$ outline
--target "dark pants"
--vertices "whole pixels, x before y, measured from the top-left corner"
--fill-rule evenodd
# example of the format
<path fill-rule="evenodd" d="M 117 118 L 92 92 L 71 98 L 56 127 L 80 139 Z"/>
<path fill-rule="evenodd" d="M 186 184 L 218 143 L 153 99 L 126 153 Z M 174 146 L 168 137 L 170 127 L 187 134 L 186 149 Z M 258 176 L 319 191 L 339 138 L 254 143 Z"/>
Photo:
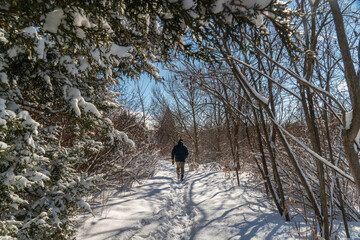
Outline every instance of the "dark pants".
<path fill-rule="evenodd" d="M 180 178 L 180 172 L 181 174 L 181 180 L 182 180 L 184 176 L 184 172 L 185 162 L 181 162 L 177 161 L 176 164 L 176 170 L 178 178 L 179 180 Z"/>

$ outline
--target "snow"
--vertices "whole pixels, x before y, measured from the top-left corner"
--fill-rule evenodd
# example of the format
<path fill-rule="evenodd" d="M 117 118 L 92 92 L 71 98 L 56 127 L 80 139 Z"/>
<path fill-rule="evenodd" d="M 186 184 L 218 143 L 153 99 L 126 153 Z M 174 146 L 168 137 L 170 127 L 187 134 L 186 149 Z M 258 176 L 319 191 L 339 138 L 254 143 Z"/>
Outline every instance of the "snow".
<path fill-rule="evenodd" d="M 159 74 L 160 71 L 159 70 L 155 65 L 149 62 L 147 62 L 146 65 L 148 69 L 148 70 L 152 76 L 156 79 L 160 80 L 161 78 Z M 181 43 L 183 39 L 180 39 L 180 41 Z"/>
<path fill-rule="evenodd" d="M 45 38 L 40 37 L 38 40 L 38 43 L 36 47 L 35 45 L 35 50 L 38 55 L 38 58 L 41 59 L 45 59 Z"/>
<path fill-rule="evenodd" d="M 263 24 L 263 15 L 261 14 L 257 14 L 255 17 L 251 18 L 250 19 L 251 22 L 255 24 L 253 25 L 260 26 Z"/>
<path fill-rule="evenodd" d="M 124 109 L 121 111 L 125 111 L 128 114 L 135 117 L 137 122 L 141 122 L 144 121 L 145 126 L 147 130 L 156 130 L 159 125 L 158 121 L 154 120 L 151 115 L 147 114 L 145 114 L 142 112 L 133 111 L 128 109 Z"/>
<path fill-rule="evenodd" d="M 192 0 L 183 0 L 182 2 L 182 6 L 184 10 L 187 10 L 193 7 L 194 5 L 194 1 Z"/>
<path fill-rule="evenodd" d="M 345 128 L 346 130 L 350 129 L 350 128 L 352 121 L 353 116 L 353 112 L 352 110 L 345 113 Z"/>
<path fill-rule="evenodd" d="M 211 11 L 216 14 L 223 12 L 225 7 L 226 6 L 233 11 L 235 11 L 239 10 L 250 15 L 249 20 L 258 27 L 262 26 L 263 24 L 263 12 L 254 14 L 254 9 L 264 9 L 271 4 L 271 0 L 244 0 L 240 1 L 224 0 L 218 0 L 216 1 L 215 1 L 212 7 Z M 227 14 L 226 17 L 228 23 L 231 23 L 232 19 L 232 14 Z M 266 12 L 268 11 L 264 11 L 264 13 Z"/>
<path fill-rule="evenodd" d="M 102 57 L 103 56 L 109 59 L 110 57 L 114 56 L 118 58 L 131 58 L 133 54 L 129 53 L 133 50 L 133 47 L 129 46 L 120 46 L 113 42 L 112 42 L 110 46 L 110 48 L 108 52 L 106 47 L 97 48 L 91 51 L 91 56 L 92 54 L 93 59 L 99 62 L 99 65 L 103 65 L 101 56 Z M 79 70 L 81 70 L 82 71 L 90 66 L 86 59 L 83 59 L 83 57 L 79 58 L 80 62 Z M 113 59 L 114 63 L 118 64 L 119 62 L 118 61 Z"/>
<path fill-rule="evenodd" d="M 271 18 L 275 19 L 276 17 L 277 16 L 273 13 L 268 11 L 263 11 L 262 13 L 268 17 Z M 300 32 L 298 32 L 301 34 L 304 34 Z"/>
<path fill-rule="evenodd" d="M 191 11 L 188 12 L 191 17 L 195 19 L 199 18 L 200 16 L 195 12 L 191 10 Z"/>
<path fill-rule="evenodd" d="M 80 29 L 82 28 L 77 28 L 79 29 L 76 29 L 76 35 L 78 38 L 85 39 L 86 38 L 86 34 L 85 34 L 84 30 Z"/>
<path fill-rule="evenodd" d="M 212 12 L 216 14 L 222 12 L 224 9 L 224 4 L 228 2 L 228 0 L 220 0 L 216 1 L 212 9 Z"/>
<path fill-rule="evenodd" d="M 127 134 L 118 130 L 115 130 L 114 133 L 115 134 L 117 138 L 126 143 L 130 145 L 130 147 L 135 148 L 135 144 L 134 141 L 133 141 L 127 137 L 129 136 L 125 135 Z"/>
<path fill-rule="evenodd" d="M 173 19 L 173 17 L 174 17 L 172 13 L 165 13 L 163 17 L 163 19 L 170 20 L 168 19 Z"/>
<path fill-rule="evenodd" d="M 103 21 L 102 24 L 102 28 L 106 30 L 108 30 L 106 31 L 110 34 L 114 32 L 111 27 L 107 21 Z"/>
<path fill-rule="evenodd" d="M 78 70 L 74 62 L 73 63 L 73 59 L 68 55 L 66 55 L 60 58 L 60 64 L 64 65 L 68 72 L 72 74 L 73 75 L 74 75 L 78 74 Z"/>
<path fill-rule="evenodd" d="M 30 130 L 36 135 L 38 134 L 38 128 L 40 125 L 39 123 L 32 119 L 28 111 L 22 111 L 18 114 L 19 118 L 23 119 L 22 125 L 25 129 L 29 129 Z"/>
<path fill-rule="evenodd" d="M 4 34 L 3 30 L 0 30 L 0 42 L 2 42 L 4 44 L 8 43 L 8 41 L 4 35 Z"/>
<path fill-rule="evenodd" d="M 345 172 L 338 167 L 333 164 L 318 154 L 308 147 L 302 142 L 289 132 L 286 130 L 278 123 L 274 120 L 273 119 L 273 123 L 277 125 L 281 130 L 282 131 L 287 135 L 301 146 L 305 151 L 309 153 L 313 156 L 318 160 L 320 161 L 337 172 L 351 181 L 354 182 L 354 178 L 350 175 Z"/>
<path fill-rule="evenodd" d="M 23 32 L 29 36 L 33 37 L 34 38 L 38 36 L 36 28 L 31 26 L 32 27 L 27 27 L 23 29 Z"/>
<path fill-rule="evenodd" d="M 0 142 L 0 152 L 2 152 L 8 148 L 8 145 L 5 143 L 1 141 Z"/>
<path fill-rule="evenodd" d="M 31 135 L 28 133 L 26 133 L 24 137 L 24 139 L 27 143 L 27 144 L 33 148 L 34 150 L 36 146 L 35 147 L 35 142 L 32 136 L 33 135 Z"/>
<path fill-rule="evenodd" d="M 261 9 L 263 9 L 267 7 L 271 2 L 271 0 L 248 0 L 236 1 L 232 2 L 231 0 L 217 0 L 214 4 L 212 10 L 213 13 L 219 13 L 223 11 L 224 9 L 224 5 L 231 6 L 238 6 L 236 7 L 243 9 L 241 10 L 251 9 L 257 7 Z"/>
<path fill-rule="evenodd" d="M 24 188 L 28 186 L 30 183 L 30 181 L 24 177 L 20 175 L 16 176 L 14 178 L 15 182 L 16 180 L 16 185 L 20 188 Z"/>
<path fill-rule="evenodd" d="M 110 50 L 107 54 L 106 56 L 109 57 L 111 55 L 118 56 L 116 57 L 122 58 L 127 57 L 131 57 L 131 54 L 129 52 L 132 48 L 133 47 L 128 47 L 120 46 L 112 42 Z"/>
<path fill-rule="evenodd" d="M 44 31 L 47 31 L 53 33 L 57 33 L 57 31 L 62 19 L 65 17 L 62 9 L 57 9 L 53 11 L 46 14 L 45 22 L 43 28 Z"/>
<path fill-rule="evenodd" d="M 95 50 L 91 52 L 91 54 L 94 59 L 98 61 L 100 58 L 100 50 L 99 49 L 95 49 Z"/>
<path fill-rule="evenodd" d="M 49 87 L 50 91 L 53 91 L 52 85 L 50 77 L 46 74 L 44 75 L 44 79 L 46 83 Z"/>
<path fill-rule="evenodd" d="M 7 122 L 5 119 L 1 119 L 0 117 L 0 128 L 8 129 L 7 128 L 7 124 L 6 126 Z"/>
<path fill-rule="evenodd" d="M 243 77 L 244 81 L 242 81 L 246 86 L 252 93 L 255 98 L 263 103 L 263 104 L 268 105 L 269 101 L 269 99 L 263 96 L 256 91 L 246 79 L 246 77 Z M 239 74 L 243 75 L 240 70 L 238 70 Z"/>
<path fill-rule="evenodd" d="M 3 84 L 8 85 L 9 85 L 9 83 L 7 79 L 7 76 L 5 72 L 1 72 L 0 75 L 0 80 Z"/>
<path fill-rule="evenodd" d="M 86 102 L 84 98 L 82 97 L 79 89 L 75 88 L 70 88 L 68 91 L 68 99 L 70 99 L 70 104 L 76 115 L 79 116 L 81 115 L 80 107 L 82 107 L 85 113 L 91 112 L 92 113 L 96 116 L 99 117 L 101 116 L 100 112 L 97 109 L 92 103 Z"/>
<path fill-rule="evenodd" d="M 0 117 L 3 118 L 4 118 L 6 114 L 6 109 L 5 111 L 6 105 L 5 107 L 6 100 L 5 100 L 2 98 L 0 98 Z"/>
<path fill-rule="evenodd" d="M 90 68 L 90 65 L 87 59 L 81 56 L 79 58 L 79 64 L 80 64 L 78 68 L 79 70 L 83 72 L 87 69 Z"/>
<path fill-rule="evenodd" d="M 344 92 L 348 91 L 348 88 L 346 80 L 345 80 L 335 83 L 336 87 L 337 87 L 338 91 L 343 92 Z"/>
<path fill-rule="evenodd" d="M 31 224 L 40 225 L 42 225 L 46 223 L 43 219 L 40 218 L 45 218 L 47 217 L 47 213 L 45 212 L 40 213 L 37 217 L 36 217 L 29 221 L 21 227 L 23 228 L 27 228 L 30 227 Z"/>
<path fill-rule="evenodd" d="M 302 218 L 294 216 L 293 222 L 285 222 L 284 218 L 280 216 L 269 199 L 254 186 L 252 175 L 247 173 L 240 174 L 241 186 L 232 186 L 231 181 L 226 180 L 223 172 L 204 170 L 189 172 L 186 165 L 185 182 L 178 182 L 175 178 L 175 167 L 166 161 L 160 161 L 158 173 L 154 177 L 126 192 L 122 192 L 114 190 L 104 208 L 96 207 L 93 212 L 95 216 L 85 215 L 78 217 L 79 223 L 77 239 L 82 240 L 119 239 L 131 239 L 135 240 L 144 239 L 185 239 L 203 240 L 214 239 L 299 239 L 297 234 L 295 224 L 299 225 L 302 236 L 309 235 L 309 229 L 306 228 Z M 350 223 L 353 238 L 360 237 L 360 224 Z M 340 236 L 342 237 L 346 234 L 341 229 Z"/>
<path fill-rule="evenodd" d="M 16 204 L 13 205 L 17 206 L 17 203 L 22 204 L 20 203 L 24 203 L 28 202 L 22 199 L 16 194 L 11 194 L 10 196 L 11 200 Z"/>
<path fill-rule="evenodd" d="M 74 22 L 74 26 L 81 27 L 89 28 L 91 27 L 91 23 L 90 22 L 86 17 L 81 14 L 77 12 L 75 12 L 74 14 L 73 12 Z"/>
<path fill-rule="evenodd" d="M 60 211 L 60 209 L 56 207 L 55 207 L 51 209 L 50 208 L 51 214 L 52 216 L 53 214 L 54 219 L 54 223 L 55 221 L 56 225 L 60 226 L 61 222 L 59 218 L 58 219 L 58 214 Z"/>
<path fill-rule="evenodd" d="M 253 7 L 257 6 L 261 9 L 262 9 L 268 6 L 271 2 L 271 0 L 242 0 L 241 3 L 242 4 L 246 6 L 248 7 L 246 8 L 255 8 Z"/>
<path fill-rule="evenodd" d="M 30 177 L 29 176 L 30 180 L 35 181 L 37 182 L 50 180 L 50 178 L 44 174 L 39 172 L 32 172 L 31 176 Z"/>
<path fill-rule="evenodd" d="M 17 56 L 19 55 L 17 54 L 24 53 L 24 50 L 18 46 L 16 46 L 12 47 L 12 48 L 8 50 L 8 57 L 13 58 L 15 58 Z"/>
<path fill-rule="evenodd" d="M 78 201 L 79 208 L 80 207 L 84 209 L 87 211 L 91 212 L 91 208 L 89 204 L 87 203 L 82 199 L 79 200 L 81 201 Z"/>

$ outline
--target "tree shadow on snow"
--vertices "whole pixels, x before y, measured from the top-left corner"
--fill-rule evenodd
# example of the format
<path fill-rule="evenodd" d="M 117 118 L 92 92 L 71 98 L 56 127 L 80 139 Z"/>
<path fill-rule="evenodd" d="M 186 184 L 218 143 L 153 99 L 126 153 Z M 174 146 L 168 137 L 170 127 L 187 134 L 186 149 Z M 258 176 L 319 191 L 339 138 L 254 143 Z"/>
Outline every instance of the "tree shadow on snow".
<path fill-rule="evenodd" d="M 95 233 L 83 235 L 84 239 L 89 238 L 99 237 L 102 235 L 106 235 L 98 239 L 106 240 L 109 239 L 131 239 L 129 238 L 128 238 L 129 232 L 135 233 L 139 228 L 135 227 L 125 227 L 123 228 L 118 228 L 106 231 L 100 231 Z M 128 236 L 123 236 L 126 235 Z"/>
<path fill-rule="evenodd" d="M 285 220 L 283 220 L 279 219 L 279 214 L 275 213 L 269 214 L 271 213 L 263 213 L 259 215 L 256 218 L 251 220 L 251 221 L 244 218 L 242 222 L 237 224 L 232 225 L 230 226 L 239 229 L 238 233 L 232 236 L 232 238 L 235 237 L 240 237 L 239 239 L 243 240 L 252 239 L 261 231 L 263 232 L 259 235 L 261 235 L 261 239 L 268 240 L 274 239 L 273 238 L 277 235 L 282 234 L 282 232 L 277 234 L 277 232 L 284 224 Z M 264 229 L 261 229 L 265 226 L 269 224 L 271 224 L 271 226 L 272 230 L 270 232 L 266 233 L 266 236 L 264 236 Z"/>
<path fill-rule="evenodd" d="M 277 231 L 284 225 L 285 220 L 281 219 L 281 216 L 275 211 L 269 210 L 270 205 L 266 205 L 269 201 L 265 195 L 261 197 L 261 194 L 252 197 L 253 192 L 246 187 L 242 188 L 242 193 L 238 195 L 239 201 L 239 205 L 227 210 L 224 206 L 227 202 L 227 200 L 233 201 L 234 195 L 231 195 L 231 192 L 238 187 L 234 186 L 215 193 L 211 196 L 197 203 L 194 202 L 194 190 L 196 182 L 211 176 L 215 172 L 197 177 L 192 181 L 189 187 L 189 196 L 187 208 L 196 208 L 200 218 L 194 223 L 192 230 L 190 234 L 190 239 L 195 239 L 200 236 L 202 231 L 206 231 L 206 228 L 217 228 L 221 229 L 221 225 L 226 217 L 241 220 L 238 224 L 229 225 L 233 234 L 230 238 L 241 239 L 245 240 L 254 238 L 254 236 L 258 236 L 259 231 L 264 231 L 263 227 L 271 223 L 271 229 L 267 235 L 267 236 L 262 235 L 261 239 L 269 240 L 272 239 L 278 235 Z M 217 202 L 218 206 L 217 210 L 222 212 L 222 214 L 215 218 L 206 214 L 205 210 L 207 205 L 206 201 L 210 202 L 217 197 L 220 197 L 215 200 L 223 202 Z M 206 182 L 201 184 L 207 188 L 212 187 L 210 182 Z M 251 211 L 247 213 L 241 212 L 242 208 Z M 251 216 L 251 220 L 247 220 L 245 216 Z M 205 206 L 204 211 L 201 205 Z M 260 232 L 260 235 L 265 233 Z"/>

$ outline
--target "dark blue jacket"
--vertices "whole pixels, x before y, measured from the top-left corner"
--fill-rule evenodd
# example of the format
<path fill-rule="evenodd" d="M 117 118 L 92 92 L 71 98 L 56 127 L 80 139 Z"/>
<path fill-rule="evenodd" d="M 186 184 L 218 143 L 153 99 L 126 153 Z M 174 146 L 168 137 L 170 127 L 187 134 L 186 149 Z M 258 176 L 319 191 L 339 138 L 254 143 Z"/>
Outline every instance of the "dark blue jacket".
<path fill-rule="evenodd" d="M 187 147 L 186 147 L 182 144 L 184 143 L 180 141 L 179 140 L 178 145 L 174 146 L 174 147 L 171 154 L 171 159 L 174 159 L 175 156 L 175 161 L 181 162 L 185 162 L 186 157 L 187 159 L 188 153 Z"/>

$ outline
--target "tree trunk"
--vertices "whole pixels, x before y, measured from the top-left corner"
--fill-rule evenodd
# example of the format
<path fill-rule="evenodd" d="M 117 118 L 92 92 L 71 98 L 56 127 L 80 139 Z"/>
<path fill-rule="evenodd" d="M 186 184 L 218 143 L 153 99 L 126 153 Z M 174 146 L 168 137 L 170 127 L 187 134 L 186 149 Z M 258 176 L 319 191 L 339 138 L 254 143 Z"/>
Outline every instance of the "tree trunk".
<path fill-rule="evenodd" d="M 269 195 L 269 189 L 268 184 L 266 180 L 266 176 L 263 170 L 258 162 L 258 161 L 255 155 L 254 154 L 254 159 L 257 165 L 260 172 L 265 183 L 263 184 L 265 184 L 266 194 Z M 249 145 L 250 148 L 252 153 L 254 153 L 254 151 L 251 141 L 249 130 L 247 122 L 245 122 L 245 128 L 248 141 Z"/>
<path fill-rule="evenodd" d="M 271 181 L 270 176 L 267 165 L 266 161 L 265 154 L 262 142 L 262 138 L 261 133 L 259 121 L 256 111 L 254 108 L 252 108 L 255 119 L 255 125 L 256 129 L 257 137 L 259 148 L 261 155 L 261 159 L 263 167 L 263 169 L 266 181 L 269 188 L 270 193 L 281 216 L 284 214 L 284 210 L 281 206 L 280 200 Z"/>
<path fill-rule="evenodd" d="M 345 207 L 343 196 L 339 179 L 336 175 L 335 178 L 336 186 L 338 189 L 338 197 L 340 204 L 340 209 L 342 213 L 342 216 L 344 224 L 346 234 L 347 238 L 350 238 L 350 234 L 348 226 L 348 224 Z M 326 111 L 326 106 L 325 108 L 324 115 L 324 119 L 326 131 L 326 135 L 329 147 L 329 153 L 331 161 L 335 166 L 336 164 L 333 155 L 332 147 L 331 143 L 330 132 L 329 128 L 328 119 Z M 336 174 L 335 171 L 333 174 L 337 175 Z"/>
<path fill-rule="evenodd" d="M 354 146 L 354 142 L 359 132 L 360 126 L 360 75 L 356 73 L 353 60 L 350 51 L 349 44 L 347 38 L 342 15 L 338 4 L 337 0 L 328 0 L 330 5 L 333 17 L 340 49 L 344 65 L 345 77 L 347 82 L 348 90 L 350 96 L 352 108 L 352 116 L 351 123 L 347 127 L 347 123 L 351 121 L 344 116 L 344 120 L 343 141 L 345 151 L 349 165 L 357 187 L 358 192 L 360 193 L 360 163 L 358 155 L 358 150 Z"/>
<path fill-rule="evenodd" d="M 344 201 L 339 178 L 336 176 L 336 172 L 334 171 L 333 170 L 333 174 L 335 174 L 335 178 L 336 186 L 338 189 L 338 197 L 340 204 L 340 210 L 341 210 L 346 234 L 347 238 L 350 238 L 350 235 L 346 213 Z M 329 154 L 330 159 L 333 164 L 336 165 L 336 164 L 333 153 L 333 149 L 332 145 L 331 138 L 329 123 L 327 109 L 328 111 L 328 106 L 325 104 L 324 108 L 323 117 L 325 125 L 326 135 L 327 140 L 328 144 Z M 326 82 L 326 90 L 329 91 L 330 89 L 330 78 L 328 75 Z M 329 105 L 331 106 L 331 101 L 330 99 Z"/>
<path fill-rule="evenodd" d="M 240 185 L 239 172 L 238 166 L 237 163 L 237 156 L 236 154 L 237 150 L 235 144 L 237 144 L 237 138 L 235 138 L 232 134 L 232 132 L 236 135 L 235 131 L 237 131 L 238 133 L 237 127 L 232 129 L 231 130 L 230 123 L 230 119 L 229 114 L 230 114 L 226 109 L 225 115 L 226 119 L 226 123 L 228 139 L 230 144 L 231 151 L 233 158 L 234 165 L 236 166 L 235 168 L 237 180 L 238 185 Z M 234 140 L 236 139 L 236 143 Z"/>
<path fill-rule="evenodd" d="M 266 140 L 268 150 L 269 152 L 273 172 L 275 181 L 277 186 L 277 193 L 280 197 L 282 209 L 284 212 L 285 217 L 286 221 L 291 221 L 290 214 L 289 214 L 284 194 L 282 185 L 277 166 L 276 161 L 274 149 L 272 145 L 273 144 L 275 144 L 275 139 L 270 139 L 266 129 L 266 126 L 262 110 L 262 108 L 260 108 L 261 120 L 265 137 L 267 141 Z"/>
<path fill-rule="evenodd" d="M 296 172 L 308 196 L 310 202 L 314 210 L 315 215 L 321 220 L 321 211 L 316 200 L 315 196 L 310 184 L 307 179 L 299 163 L 290 146 L 285 137 L 274 117 L 269 107 L 258 95 L 254 93 L 254 90 L 250 88 L 249 84 L 245 76 L 242 72 L 238 70 L 237 66 L 227 57 L 227 62 L 231 68 L 236 80 L 240 83 L 239 84 L 245 87 L 247 92 L 254 98 L 263 106 L 271 120 L 273 121 L 275 130 L 279 136 L 281 141 Z"/>
<path fill-rule="evenodd" d="M 311 90 L 307 87 L 301 86 L 301 91 L 300 89 L 302 103 L 308 130 L 308 134 L 310 137 L 312 148 L 316 153 L 322 156 L 320 137 L 318 129 L 316 122 L 316 117 L 313 100 L 313 94 Z M 319 180 L 320 190 L 321 214 L 318 218 L 322 236 L 324 236 L 326 240 L 330 239 L 330 229 L 328 215 L 327 200 L 325 178 L 324 168 L 323 163 L 316 159 L 317 175 Z M 310 50 L 310 54 L 307 54 L 305 59 L 304 66 L 304 78 L 309 82 L 313 74 L 314 63 L 314 59 L 311 53 L 315 52 L 317 43 L 316 28 L 316 10 L 320 0 L 317 0 L 312 4 L 311 9 L 311 36 L 308 35 L 309 31 L 305 31 L 306 37 L 306 42 L 308 50 Z M 306 28 L 308 24 L 305 17 L 303 19 L 304 28 Z"/>
<path fill-rule="evenodd" d="M 194 139 L 195 157 L 195 163 L 199 163 L 199 139 L 198 128 L 196 118 L 195 108 L 193 99 L 194 97 L 192 93 L 193 92 L 190 92 L 191 100 L 191 109 L 193 124 L 194 135 Z"/>

